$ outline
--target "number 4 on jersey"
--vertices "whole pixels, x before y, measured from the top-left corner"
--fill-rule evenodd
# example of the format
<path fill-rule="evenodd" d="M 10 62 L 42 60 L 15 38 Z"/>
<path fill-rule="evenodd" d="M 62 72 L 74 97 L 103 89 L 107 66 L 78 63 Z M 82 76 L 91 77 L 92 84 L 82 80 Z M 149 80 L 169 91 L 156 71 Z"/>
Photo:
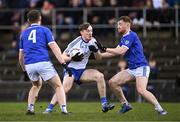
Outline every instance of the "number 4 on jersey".
<path fill-rule="evenodd" d="M 29 35 L 28 38 L 28 40 L 32 40 L 33 43 L 36 43 L 36 30 L 32 30 Z"/>

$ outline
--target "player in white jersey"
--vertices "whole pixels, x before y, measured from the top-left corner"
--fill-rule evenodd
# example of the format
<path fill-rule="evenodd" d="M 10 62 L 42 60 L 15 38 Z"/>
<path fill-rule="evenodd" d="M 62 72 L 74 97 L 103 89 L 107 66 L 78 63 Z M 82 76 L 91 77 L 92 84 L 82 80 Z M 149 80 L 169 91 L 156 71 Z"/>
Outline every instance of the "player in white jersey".
<path fill-rule="evenodd" d="M 22 32 L 20 39 L 20 43 L 19 60 L 21 67 L 25 74 L 27 74 L 32 83 L 32 87 L 29 92 L 28 100 L 28 104 L 27 115 L 34 115 L 34 105 L 38 95 L 40 89 L 42 85 L 42 80 L 43 80 L 49 83 L 54 89 L 57 95 L 57 100 L 60 106 L 61 110 L 63 114 L 68 114 L 68 113 L 66 109 L 66 98 L 64 90 L 59 77 L 55 69 L 50 60 L 48 52 L 48 45 L 58 60 L 69 73 L 71 75 L 70 69 L 67 66 L 64 60 L 60 49 L 54 40 L 53 36 L 51 32 L 48 28 L 45 27 L 40 25 L 41 23 L 41 16 L 40 12 L 36 10 L 32 10 L 27 14 L 28 21 L 30 25 L 27 29 Z"/>
<path fill-rule="evenodd" d="M 100 99 L 102 106 L 102 111 L 104 112 L 108 112 L 106 111 L 111 110 L 115 107 L 114 106 L 113 104 L 109 104 L 106 97 L 106 84 L 104 79 L 104 75 L 102 73 L 95 69 L 85 69 L 89 59 L 89 55 L 90 57 L 91 53 L 94 53 L 96 60 L 99 52 L 98 51 L 95 47 L 95 45 L 96 39 L 92 37 L 93 30 L 91 25 L 89 23 L 85 23 L 81 25 L 80 26 L 79 28 L 81 36 L 77 37 L 76 39 L 71 42 L 65 50 L 63 54 L 66 61 L 67 62 L 69 62 L 68 66 L 71 70 L 72 74 L 72 77 L 69 77 L 66 72 L 64 73 L 63 86 L 66 93 L 70 92 L 69 91 L 72 87 L 74 82 L 80 85 L 82 83 L 88 83 L 94 81 L 97 83 L 98 92 L 99 92 Z M 54 107 L 57 102 L 56 94 L 55 94 L 52 99 L 50 103 L 44 113 L 48 113 L 52 112 Z M 80 53 L 72 57 L 72 58 L 69 56 L 71 52 L 74 48 L 80 48 L 83 53 L 84 54 L 80 54 Z"/>

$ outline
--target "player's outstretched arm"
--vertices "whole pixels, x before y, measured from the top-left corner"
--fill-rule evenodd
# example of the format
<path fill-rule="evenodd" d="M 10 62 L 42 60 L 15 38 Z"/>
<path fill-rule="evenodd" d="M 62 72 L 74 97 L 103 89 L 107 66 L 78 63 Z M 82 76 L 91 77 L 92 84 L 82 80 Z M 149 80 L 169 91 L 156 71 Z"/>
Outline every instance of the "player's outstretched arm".
<path fill-rule="evenodd" d="M 121 46 L 120 48 L 119 46 L 115 48 L 108 48 L 107 47 L 106 52 L 116 55 L 124 55 L 128 49 L 128 48 Z"/>
<path fill-rule="evenodd" d="M 107 52 L 99 54 L 101 55 L 101 58 L 110 58 L 115 56 L 117 55 Z"/>
<path fill-rule="evenodd" d="M 99 42 L 98 41 L 96 42 L 95 43 L 100 51 L 104 53 L 99 53 L 98 56 L 100 59 L 105 58 L 110 58 L 116 56 L 116 54 L 109 52 L 107 52 L 107 47 L 104 46 Z"/>

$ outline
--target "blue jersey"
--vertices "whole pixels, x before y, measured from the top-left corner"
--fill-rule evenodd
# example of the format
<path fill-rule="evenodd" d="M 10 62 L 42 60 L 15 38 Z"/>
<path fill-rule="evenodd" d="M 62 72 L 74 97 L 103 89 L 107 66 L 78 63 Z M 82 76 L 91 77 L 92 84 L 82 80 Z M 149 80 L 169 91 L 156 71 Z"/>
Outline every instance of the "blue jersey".
<path fill-rule="evenodd" d="M 19 49 L 24 51 L 24 64 L 30 64 L 44 61 L 48 61 L 50 60 L 48 50 L 48 44 L 54 43 L 54 38 L 51 31 L 47 28 L 43 26 L 37 24 L 33 24 L 29 27 L 23 32 L 22 33 L 20 37 L 20 44 L 19 47 L 21 48 Z"/>
<path fill-rule="evenodd" d="M 123 46 L 129 49 L 127 51 L 125 54 L 124 57 L 127 61 L 129 70 L 130 69 L 134 69 L 141 66 L 148 66 L 148 64 L 143 52 L 143 47 L 140 40 L 135 32 L 131 31 L 130 31 L 126 34 L 120 39 L 119 46 Z"/>

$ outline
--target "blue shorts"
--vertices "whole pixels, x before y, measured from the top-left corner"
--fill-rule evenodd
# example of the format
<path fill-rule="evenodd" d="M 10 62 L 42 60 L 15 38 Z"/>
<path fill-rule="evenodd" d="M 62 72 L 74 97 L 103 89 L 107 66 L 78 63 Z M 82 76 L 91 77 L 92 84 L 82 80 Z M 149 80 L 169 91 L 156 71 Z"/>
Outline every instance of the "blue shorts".
<path fill-rule="evenodd" d="M 80 83 L 80 78 L 83 73 L 85 69 L 78 69 L 70 68 L 71 71 L 73 76 L 74 76 L 74 82 L 78 84 L 79 85 L 83 83 L 81 81 Z M 64 68 L 64 76 L 69 74 L 67 72 Z"/>

